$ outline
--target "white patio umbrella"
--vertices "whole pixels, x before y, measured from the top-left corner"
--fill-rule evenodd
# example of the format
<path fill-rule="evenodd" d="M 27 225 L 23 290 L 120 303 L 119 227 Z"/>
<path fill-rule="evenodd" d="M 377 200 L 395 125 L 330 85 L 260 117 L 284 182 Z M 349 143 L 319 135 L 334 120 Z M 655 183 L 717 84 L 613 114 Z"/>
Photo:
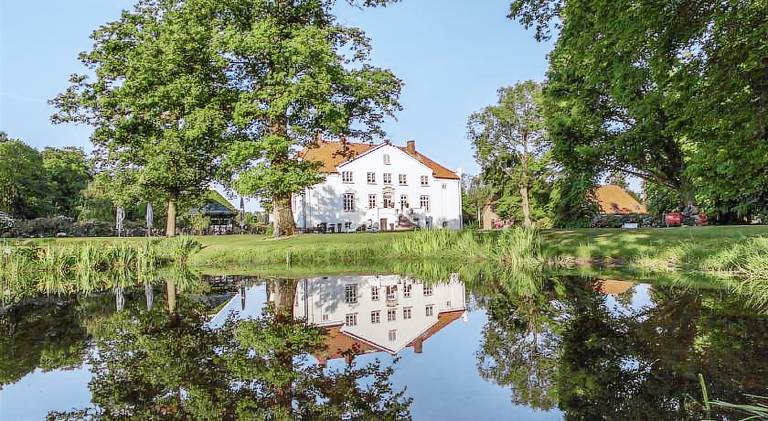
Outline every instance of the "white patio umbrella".
<path fill-rule="evenodd" d="M 153 208 L 151 203 L 147 203 L 146 214 L 146 220 L 147 236 L 151 236 L 151 231 L 153 227 L 154 217 L 153 212 Z"/>
<path fill-rule="evenodd" d="M 116 214 L 116 228 L 118 236 L 118 237 L 122 235 L 121 234 L 123 229 L 123 224 L 125 217 L 125 213 L 123 208 L 118 206 Z"/>

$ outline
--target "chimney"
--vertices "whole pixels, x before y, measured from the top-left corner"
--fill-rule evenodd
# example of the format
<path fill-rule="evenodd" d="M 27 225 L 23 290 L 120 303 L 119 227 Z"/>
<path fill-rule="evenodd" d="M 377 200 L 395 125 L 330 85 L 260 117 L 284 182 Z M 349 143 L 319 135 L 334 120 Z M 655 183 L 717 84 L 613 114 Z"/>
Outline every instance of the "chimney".
<path fill-rule="evenodd" d="M 413 344 L 414 350 L 415 353 L 420 354 L 423 352 L 423 338 L 420 337 L 416 339 Z"/>
<path fill-rule="evenodd" d="M 416 151 L 416 144 L 415 140 L 408 140 L 406 143 L 406 150 L 410 153 L 415 153 Z"/>

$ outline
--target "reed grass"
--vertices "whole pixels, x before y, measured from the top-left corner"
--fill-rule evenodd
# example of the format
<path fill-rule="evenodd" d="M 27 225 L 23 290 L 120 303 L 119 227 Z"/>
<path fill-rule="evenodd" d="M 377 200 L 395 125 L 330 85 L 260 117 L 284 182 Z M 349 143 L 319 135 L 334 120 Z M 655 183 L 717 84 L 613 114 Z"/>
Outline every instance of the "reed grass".
<path fill-rule="evenodd" d="M 117 242 L 106 244 L 74 244 L 62 246 L 55 246 L 48 244 L 37 247 L 6 247 L 0 250 L 0 301 L 7 302 L 38 293 L 51 294 L 63 294 L 75 292 L 84 293 L 139 284 L 153 279 L 155 274 L 160 267 L 174 266 L 185 267 L 190 256 L 200 250 L 200 243 L 188 236 L 170 240 L 149 240 L 141 242 Z"/>

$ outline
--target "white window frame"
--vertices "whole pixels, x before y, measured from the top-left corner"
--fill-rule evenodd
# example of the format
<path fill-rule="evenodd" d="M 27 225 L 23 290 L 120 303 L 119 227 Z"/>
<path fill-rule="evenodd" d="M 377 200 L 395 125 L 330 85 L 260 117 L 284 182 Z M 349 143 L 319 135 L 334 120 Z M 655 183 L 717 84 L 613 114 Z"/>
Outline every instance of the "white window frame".
<path fill-rule="evenodd" d="M 374 172 L 367 172 L 367 183 L 370 184 L 376 184 L 376 173 Z"/>
<path fill-rule="evenodd" d="M 371 300 L 374 301 L 378 301 L 380 297 L 379 294 L 379 287 L 375 286 L 372 286 L 371 289 Z"/>
<path fill-rule="evenodd" d="M 345 315 L 345 325 L 350 326 L 356 326 L 357 324 L 357 313 L 350 313 Z"/>
<path fill-rule="evenodd" d="M 388 331 L 388 338 L 390 342 L 393 342 L 397 340 L 397 330 L 395 329 L 393 329 Z"/>
<path fill-rule="evenodd" d="M 411 319 L 412 317 L 412 307 L 404 307 L 403 310 L 403 319 L 406 320 Z"/>
<path fill-rule="evenodd" d="M 378 310 L 374 311 L 371 311 L 371 323 L 374 324 L 379 324 L 380 322 L 380 311 Z"/>
<path fill-rule="evenodd" d="M 368 208 L 371 209 L 375 209 L 377 206 L 377 195 L 375 194 L 369 194 L 368 197 Z"/>
<path fill-rule="evenodd" d="M 397 299 L 397 285 L 389 285 L 387 286 L 386 287 L 386 299 L 389 300 L 393 300 Z"/>
<path fill-rule="evenodd" d="M 426 284 L 423 288 L 423 295 L 426 296 L 432 296 L 433 294 L 433 288 L 430 286 L 426 286 Z"/>
<path fill-rule="evenodd" d="M 348 184 L 354 183 L 353 182 L 353 175 L 352 171 L 343 171 L 341 172 L 342 182 Z"/>
<path fill-rule="evenodd" d="M 427 305 L 425 308 L 425 315 L 428 317 L 432 317 L 434 314 L 434 305 Z"/>
<path fill-rule="evenodd" d="M 406 284 L 403 289 L 404 291 L 404 295 L 403 293 L 404 298 L 411 298 L 412 286 L 411 284 Z"/>
<path fill-rule="evenodd" d="M 405 174 L 398 174 L 398 179 L 399 185 L 404 186 L 402 185 L 407 185 L 407 175 Z"/>
<path fill-rule="evenodd" d="M 430 196 L 428 195 L 421 195 L 420 198 L 419 202 L 420 204 L 420 208 L 428 212 L 430 211 Z"/>
<path fill-rule="evenodd" d="M 387 320 L 388 322 L 392 322 L 396 321 L 397 309 L 395 308 L 391 308 L 387 310 Z"/>
<path fill-rule="evenodd" d="M 342 195 L 343 207 L 343 211 L 346 212 L 354 212 L 355 210 L 355 194 L 353 193 L 345 193 Z"/>
<path fill-rule="evenodd" d="M 391 158 L 389 154 L 383 154 L 383 161 L 384 165 L 391 165 Z"/>
<path fill-rule="evenodd" d="M 392 183 L 392 173 L 383 173 L 383 183 L 387 185 L 391 185 Z"/>
<path fill-rule="evenodd" d="M 354 304 L 358 302 L 358 289 L 356 284 L 349 284 L 345 285 L 345 302 L 347 303 Z"/>
<path fill-rule="evenodd" d="M 429 186 L 429 177 L 427 176 L 421 176 L 420 179 L 420 185 L 423 186 Z"/>
<path fill-rule="evenodd" d="M 383 207 L 386 208 L 394 208 L 394 193 L 390 192 L 386 192 L 384 193 L 383 194 Z"/>
<path fill-rule="evenodd" d="M 408 194 L 401 194 L 400 197 L 400 206 L 402 209 L 406 209 L 409 208 Z"/>

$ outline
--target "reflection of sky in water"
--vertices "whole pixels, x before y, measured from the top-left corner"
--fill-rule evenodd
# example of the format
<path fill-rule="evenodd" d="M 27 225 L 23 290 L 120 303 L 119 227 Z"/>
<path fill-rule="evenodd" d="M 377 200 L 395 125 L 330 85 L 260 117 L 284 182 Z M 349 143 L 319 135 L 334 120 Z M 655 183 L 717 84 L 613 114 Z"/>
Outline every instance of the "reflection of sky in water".
<path fill-rule="evenodd" d="M 542 420 L 561 419 L 562 415 L 557 410 L 549 412 L 536 411 L 524 406 L 514 406 L 511 402 L 511 391 L 479 377 L 477 369 L 477 353 L 483 327 L 487 323 L 484 311 L 475 310 L 468 315 L 467 320 L 458 319 L 424 342 L 422 354 L 417 354 L 409 347 L 398 353 L 400 360 L 391 379 L 396 389 L 407 388 L 406 395 L 414 399 L 411 411 L 414 419 L 441 420 L 485 420 L 508 419 Z M 267 299 L 266 286 L 262 284 L 245 288 L 245 308 L 242 309 L 242 292 L 237 293 L 211 322 L 212 326 L 218 327 L 225 321 L 225 314 L 241 319 L 253 318 L 261 314 Z M 359 364 L 365 364 L 378 359 L 388 365 L 395 359 L 384 351 L 359 355 L 354 360 Z M 331 369 L 343 369 L 345 362 L 340 358 L 328 361 L 327 367 Z M 381 323 L 381 329 L 389 329 L 387 323 Z"/>
<path fill-rule="evenodd" d="M 89 406 L 91 394 L 88 388 L 91 374 L 87 366 L 83 366 L 72 370 L 54 370 L 47 372 L 38 369 L 24 377 L 16 383 L 4 386 L 0 394 L 0 420 L 43 420 L 52 408 L 63 410 L 74 408 L 81 408 Z"/>

